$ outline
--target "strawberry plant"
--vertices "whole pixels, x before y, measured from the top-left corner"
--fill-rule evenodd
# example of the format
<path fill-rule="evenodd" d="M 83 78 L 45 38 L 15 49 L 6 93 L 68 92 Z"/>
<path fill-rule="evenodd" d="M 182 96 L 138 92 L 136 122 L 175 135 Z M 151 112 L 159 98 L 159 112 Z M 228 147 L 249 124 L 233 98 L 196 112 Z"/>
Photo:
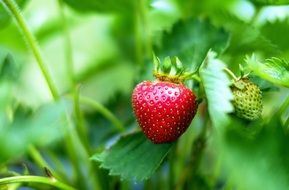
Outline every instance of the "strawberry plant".
<path fill-rule="evenodd" d="M 288 14 L 289 0 L 270 1 L 260 0 L 205 1 L 185 0 L 121 0 L 117 1 L 81 0 L 32 1 L 28 0 L 0 0 L 0 190 L 29 189 L 95 190 L 110 189 L 209 189 L 254 189 L 259 190 L 288 189 L 289 183 L 288 131 L 289 123 L 289 43 L 286 36 L 289 29 Z"/>

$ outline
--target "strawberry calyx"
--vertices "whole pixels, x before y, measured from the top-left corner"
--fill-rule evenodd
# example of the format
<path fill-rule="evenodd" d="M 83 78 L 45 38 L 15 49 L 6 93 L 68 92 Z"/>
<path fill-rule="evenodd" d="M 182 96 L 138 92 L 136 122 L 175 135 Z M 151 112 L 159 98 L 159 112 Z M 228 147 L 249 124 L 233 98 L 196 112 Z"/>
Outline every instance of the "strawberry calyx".
<path fill-rule="evenodd" d="M 246 69 L 240 64 L 239 65 L 240 74 L 242 74 L 238 77 L 229 69 L 225 67 L 224 70 L 232 79 L 233 81 L 233 83 L 235 83 L 245 78 L 249 78 L 248 77 L 250 74 L 250 70 L 249 72 L 245 72 Z"/>
<path fill-rule="evenodd" d="M 180 84 L 178 83 L 183 83 L 185 80 L 194 79 L 199 81 L 199 77 L 196 74 L 196 72 L 186 72 L 181 61 L 177 58 L 179 57 L 166 57 L 161 63 L 160 59 L 154 56 L 154 66 L 155 64 L 154 71 L 154 77 L 160 81 L 163 81 L 175 83 Z"/>
<path fill-rule="evenodd" d="M 243 69 L 241 65 L 239 65 L 240 70 L 242 75 L 237 77 L 230 69 L 226 68 L 224 68 L 224 70 L 232 79 L 232 85 L 230 86 L 233 86 L 241 90 L 243 90 L 245 87 L 245 85 L 243 81 L 246 81 L 250 79 L 248 79 L 249 73 L 244 74 Z"/>
<path fill-rule="evenodd" d="M 234 87 L 240 89 L 238 90 L 243 90 L 244 89 L 246 85 L 244 81 L 248 81 L 248 78 L 240 78 L 239 80 L 235 81 L 234 81 L 233 85 Z"/>

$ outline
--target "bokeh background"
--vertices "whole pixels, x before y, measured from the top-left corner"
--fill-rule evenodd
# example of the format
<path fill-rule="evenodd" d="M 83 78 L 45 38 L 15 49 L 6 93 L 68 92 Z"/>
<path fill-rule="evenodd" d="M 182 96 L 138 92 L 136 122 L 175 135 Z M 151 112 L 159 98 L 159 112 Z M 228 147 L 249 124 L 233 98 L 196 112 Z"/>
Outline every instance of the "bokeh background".
<path fill-rule="evenodd" d="M 153 80 L 152 69 L 153 69 L 152 56 L 153 52 L 162 59 L 166 56 L 179 56 L 188 70 L 193 71 L 201 64 L 209 49 L 216 51 L 223 62 L 239 76 L 239 64 L 244 64 L 246 56 L 256 55 L 261 61 L 271 57 L 289 60 L 289 5 L 289 1 L 241 0 L 206 0 L 202 1 L 192 0 L 108 0 L 104 1 L 82 0 L 37 1 L 33 0 L 17 0 L 28 27 L 35 36 L 49 72 L 63 101 L 58 104 L 52 104 L 53 98 L 35 59 L 15 21 L 8 13 L 1 2 L 0 8 L 0 173 L 2 177 L 10 176 L 12 171 L 21 174 L 27 172 L 36 175 L 43 175 L 43 170 L 40 166 L 41 161 L 36 159 L 31 144 L 39 149 L 39 153 L 64 181 L 74 185 L 78 189 L 92 189 L 96 188 L 90 180 L 85 164 L 76 172 L 73 165 L 86 159 L 94 153 L 101 151 L 116 141 L 123 131 L 132 131 L 138 128 L 131 109 L 131 93 L 135 85 L 142 80 Z M 144 182 L 126 181 L 114 176 L 109 176 L 107 170 L 98 168 L 98 163 L 93 164 L 102 189 L 265 189 L 286 189 L 289 180 L 288 161 L 288 138 L 282 128 L 288 127 L 288 111 L 280 116 L 281 120 L 269 122 L 270 129 L 263 130 L 263 120 L 258 123 L 239 123 L 258 127 L 242 130 L 242 135 L 229 132 L 228 139 L 219 140 L 215 135 L 219 130 L 214 128 L 207 134 L 206 147 L 200 161 L 200 165 L 192 180 L 185 170 L 190 165 L 193 143 L 200 132 L 205 121 L 202 115 L 207 110 L 204 104 L 189 129 L 178 142 L 174 158 L 166 160 L 150 179 Z M 264 108 L 263 115 L 264 121 L 272 119 L 273 115 L 288 95 L 288 89 L 253 76 L 252 78 L 264 92 Z M 71 138 L 70 144 L 74 143 L 73 135 L 68 137 L 62 128 L 66 123 L 62 116 L 68 113 L 72 115 L 71 122 L 73 126 L 80 125 L 74 120 L 79 120 L 84 129 L 76 132 L 86 134 L 82 142 L 89 147 L 89 155 L 74 159 L 71 151 L 82 150 L 77 148 L 71 150 L 63 143 L 65 138 Z M 75 93 L 79 94 L 80 108 L 75 108 L 72 102 L 75 98 Z M 170 175 L 171 159 L 174 163 L 174 178 Z M 278 128 L 277 132 L 271 132 L 271 128 Z M 188 87 L 192 87 L 193 83 L 187 82 Z M 288 77 L 288 68 L 284 72 Z M 79 114 L 71 112 L 81 110 Z M 41 189 L 47 187 L 35 186 Z"/>

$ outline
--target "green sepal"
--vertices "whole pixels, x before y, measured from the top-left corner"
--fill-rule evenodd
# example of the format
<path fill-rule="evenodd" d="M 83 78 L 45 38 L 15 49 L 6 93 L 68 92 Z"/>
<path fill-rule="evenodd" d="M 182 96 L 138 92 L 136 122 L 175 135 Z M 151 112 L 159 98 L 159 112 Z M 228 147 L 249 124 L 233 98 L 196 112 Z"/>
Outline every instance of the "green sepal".
<path fill-rule="evenodd" d="M 153 57 L 154 71 L 156 72 L 160 70 L 160 61 L 158 57 L 153 53 Z"/>
<path fill-rule="evenodd" d="M 182 63 L 179 59 L 179 58 L 175 56 L 171 57 L 165 57 L 163 61 L 162 62 L 154 55 L 153 54 L 154 71 L 154 75 L 158 80 L 163 81 L 167 81 L 175 83 L 181 83 L 186 80 L 190 79 L 192 78 L 188 77 L 196 73 L 186 72 L 185 71 L 185 70 Z"/>
<path fill-rule="evenodd" d="M 166 57 L 163 62 L 162 67 L 162 72 L 166 74 L 169 74 L 170 73 L 172 69 L 172 65 L 170 57 Z"/>
<path fill-rule="evenodd" d="M 235 81 L 233 84 L 235 87 L 241 90 L 242 90 L 246 87 L 245 86 L 243 82 L 239 80 L 240 81 Z"/>

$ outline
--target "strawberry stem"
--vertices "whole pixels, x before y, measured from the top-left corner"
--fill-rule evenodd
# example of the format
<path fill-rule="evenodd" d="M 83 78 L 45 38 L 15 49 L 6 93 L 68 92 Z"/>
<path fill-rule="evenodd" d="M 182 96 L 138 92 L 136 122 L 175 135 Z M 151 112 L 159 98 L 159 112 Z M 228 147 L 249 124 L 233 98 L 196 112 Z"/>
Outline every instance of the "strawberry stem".
<path fill-rule="evenodd" d="M 234 73 L 229 69 L 225 67 L 223 70 L 232 78 L 236 81 L 238 80 L 238 79 Z"/>
<path fill-rule="evenodd" d="M 197 72 L 190 73 L 192 72 L 188 73 L 187 73 L 182 76 L 183 78 L 183 80 L 196 80 L 197 82 L 201 82 L 201 78 L 198 76 L 199 75 L 195 73 Z"/>

